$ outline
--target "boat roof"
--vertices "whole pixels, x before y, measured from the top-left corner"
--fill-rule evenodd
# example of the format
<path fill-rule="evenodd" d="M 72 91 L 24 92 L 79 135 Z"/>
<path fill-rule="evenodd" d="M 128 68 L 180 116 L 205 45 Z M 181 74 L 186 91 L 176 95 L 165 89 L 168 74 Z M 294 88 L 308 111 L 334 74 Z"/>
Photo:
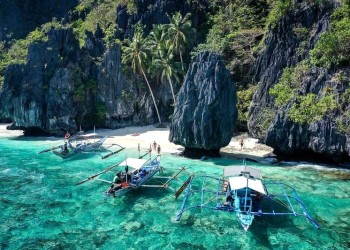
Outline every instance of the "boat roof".
<path fill-rule="evenodd" d="M 256 179 L 252 179 L 245 176 L 236 176 L 234 177 L 229 177 L 229 182 L 231 190 L 236 190 L 248 187 L 249 188 L 258 192 L 262 194 L 266 194 L 264 186 L 261 180 Z"/>
<path fill-rule="evenodd" d="M 262 176 L 260 170 L 258 170 L 258 169 L 246 166 L 229 166 L 224 169 L 224 175 L 225 177 L 232 176 L 236 176 L 241 175 L 245 173 L 249 173 L 249 175 L 255 178 L 262 179 Z"/>
<path fill-rule="evenodd" d="M 74 135 L 74 136 L 69 139 L 71 140 L 85 140 L 93 138 L 102 138 L 102 136 L 95 133 L 90 133 L 88 134 L 80 134 Z"/>
<path fill-rule="evenodd" d="M 147 159 L 130 158 L 128 158 L 126 159 L 122 162 L 117 165 L 120 166 L 127 166 L 132 168 L 136 170 L 141 168 L 147 161 Z"/>

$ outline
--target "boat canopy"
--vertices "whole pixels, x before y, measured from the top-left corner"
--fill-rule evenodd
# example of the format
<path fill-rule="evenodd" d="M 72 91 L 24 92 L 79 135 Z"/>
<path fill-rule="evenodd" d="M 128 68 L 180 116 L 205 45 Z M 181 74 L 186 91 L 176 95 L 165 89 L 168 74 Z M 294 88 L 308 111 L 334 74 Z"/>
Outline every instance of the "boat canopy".
<path fill-rule="evenodd" d="M 91 138 L 102 137 L 102 136 L 95 133 L 91 133 L 87 134 L 79 135 L 79 137 L 84 138 Z"/>
<path fill-rule="evenodd" d="M 147 161 L 147 159 L 130 158 L 125 159 L 123 162 L 122 162 L 117 165 L 120 166 L 128 166 L 136 170 L 141 168 Z"/>
<path fill-rule="evenodd" d="M 229 166 L 224 169 L 224 175 L 225 177 L 232 176 L 236 176 L 241 175 L 245 173 L 249 173 L 249 175 L 255 178 L 262 179 L 262 176 L 260 170 L 246 166 Z"/>
<path fill-rule="evenodd" d="M 262 194 L 266 194 L 264 186 L 261 180 L 248 178 L 244 176 L 238 176 L 234 177 L 229 177 L 229 182 L 231 190 L 236 190 L 248 187 L 249 188 L 258 192 Z"/>

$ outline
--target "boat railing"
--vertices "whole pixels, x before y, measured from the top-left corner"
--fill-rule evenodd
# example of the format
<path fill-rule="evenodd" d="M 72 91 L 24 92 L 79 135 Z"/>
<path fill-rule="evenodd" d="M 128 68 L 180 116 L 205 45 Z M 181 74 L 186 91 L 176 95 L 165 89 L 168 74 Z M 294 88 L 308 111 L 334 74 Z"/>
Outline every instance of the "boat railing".
<path fill-rule="evenodd" d="M 315 228 L 319 228 L 319 226 L 317 222 L 311 216 L 307 210 L 306 207 L 298 195 L 294 188 L 293 188 L 288 185 L 284 185 L 288 186 L 294 191 L 293 194 L 294 196 L 287 195 L 286 193 L 282 194 L 278 194 L 270 195 L 266 196 L 270 199 L 270 204 L 272 212 L 273 213 L 260 213 L 267 215 L 267 214 L 278 215 L 290 215 L 292 214 L 296 216 L 299 215 L 304 215 L 307 219 Z M 272 201 L 274 197 L 282 197 L 286 198 L 289 204 L 288 208 L 292 211 L 290 212 L 275 212 L 275 210 L 271 201 Z M 302 212 L 302 213 L 299 212 L 295 210 L 290 201 L 295 200 L 299 206 Z M 285 183 L 281 183 L 279 184 L 283 184 Z"/>

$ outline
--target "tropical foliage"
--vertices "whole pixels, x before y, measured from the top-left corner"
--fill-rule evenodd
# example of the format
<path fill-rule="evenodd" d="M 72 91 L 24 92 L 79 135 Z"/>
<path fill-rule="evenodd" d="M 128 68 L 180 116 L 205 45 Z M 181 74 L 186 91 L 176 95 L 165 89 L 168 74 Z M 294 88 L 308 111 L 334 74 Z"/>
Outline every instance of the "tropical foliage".
<path fill-rule="evenodd" d="M 241 88 L 241 89 L 237 91 L 237 101 L 238 117 L 237 128 L 241 130 L 247 130 L 248 113 L 249 111 L 250 103 L 253 97 L 255 90 L 257 89 L 255 85 L 248 85 L 248 88 Z"/>
<path fill-rule="evenodd" d="M 291 101 L 297 94 L 297 90 L 301 85 L 304 78 L 310 70 L 310 65 L 307 60 L 298 64 L 294 67 L 289 67 L 285 68 L 278 82 L 274 87 L 270 89 L 269 93 L 275 97 L 275 102 L 278 107 L 285 105 Z"/>
<path fill-rule="evenodd" d="M 56 28 L 62 27 L 60 23 L 55 19 L 53 19 L 52 22 L 47 23 L 36 29 L 28 34 L 26 38 L 13 41 L 13 42 L 9 48 L 5 47 L 4 43 L 0 43 L 0 90 L 2 84 L 5 71 L 8 65 L 13 64 L 22 64 L 26 62 L 28 51 L 28 49 L 31 44 L 46 41 L 48 32 Z"/>
<path fill-rule="evenodd" d="M 150 92 L 152 99 L 154 103 L 159 122 L 161 124 L 161 120 L 156 101 L 151 87 L 145 72 L 145 65 L 148 59 L 149 49 L 145 40 L 143 36 L 142 25 L 135 28 L 134 36 L 132 40 L 126 40 L 125 44 L 122 48 L 123 52 L 123 57 L 122 59 L 123 63 L 130 64 L 134 73 L 138 74 L 142 74 L 146 82 Z"/>
<path fill-rule="evenodd" d="M 350 0 L 343 0 L 341 7 L 335 10 L 331 17 L 331 26 L 330 30 L 322 34 L 314 49 L 310 52 L 311 58 L 311 62 L 316 65 L 326 67 L 328 68 L 334 66 L 349 65 L 350 61 Z"/>
<path fill-rule="evenodd" d="M 268 4 L 266 0 L 252 1 L 246 1 L 235 0 L 222 3 L 222 1 L 213 1 L 212 11 L 215 13 L 209 16 L 209 26 L 211 27 L 208 32 L 205 43 L 199 44 L 198 46 L 192 54 L 194 56 L 203 51 L 209 50 L 223 55 L 229 69 L 235 77 L 236 81 L 243 82 L 244 85 L 252 81 L 247 73 L 251 65 L 254 61 L 254 56 L 255 48 L 262 39 L 265 31 L 265 23 L 268 13 Z"/>
<path fill-rule="evenodd" d="M 293 103 L 289 111 L 288 115 L 291 120 L 299 124 L 308 124 L 319 121 L 327 114 L 334 110 L 337 106 L 334 94 L 328 89 L 325 90 L 324 96 L 318 97 L 316 94 L 310 93 L 303 95 L 298 94 L 298 90 L 302 87 L 303 80 L 310 70 L 310 65 L 308 61 L 305 61 L 293 67 L 285 68 L 279 82 L 274 87 L 270 89 L 269 93 L 275 97 L 275 103 L 279 108 L 288 104 Z"/>
<path fill-rule="evenodd" d="M 294 103 L 289 111 L 289 116 L 292 121 L 301 124 L 308 124 L 313 123 L 319 121 L 327 114 L 334 110 L 337 106 L 334 94 L 329 94 L 325 96 L 321 97 L 317 97 L 317 94 L 310 93 L 305 96 L 298 96 L 296 102 Z"/>

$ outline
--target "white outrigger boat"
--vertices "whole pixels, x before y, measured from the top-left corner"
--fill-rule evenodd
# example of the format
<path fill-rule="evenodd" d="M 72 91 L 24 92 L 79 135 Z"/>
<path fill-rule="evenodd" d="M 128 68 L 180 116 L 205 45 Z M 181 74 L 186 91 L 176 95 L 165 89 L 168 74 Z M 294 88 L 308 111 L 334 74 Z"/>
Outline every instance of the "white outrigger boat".
<path fill-rule="evenodd" d="M 159 155 L 152 160 L 148 159 L 144 159 L 140 158 L 150 153 L 146 153 L 146 154 L 138 158 L 127 158 L 121 162 L 117 164 L 113 165 L 102 171 L 89 177 L 86 179 L 75 184 L 76 185 L 80 185 L 91 180 L 99 181 L 110 184 L 110 186 L 105 193 L 106 195 L 116 197 L 121 196 L 128 192 L 142 187 L 153 188 L 168 188 L 174 191 L 176 190 L 169 186 L 169 183 L 174 180 L 183 181 L 177 177 L 186 170 L 183 166 L 174 176 L 155 176 L 163 172 L 163 168 L 161 165 L 161 156 Z M 104 174 L 110 173 L 112 172 L 115 176 L 113 180 L 102 178 L 100 177 Z M 152 179 L 165 180 L 165 182 L 160 182 L 162 183 L 157 185 L 151 184 L 146 184 Z M 117 171 L 114 169 L 121 168 Z"/>
<path fill-rule="evenodd" d="M 117 144 L 106 145 L 105 142 L 108 136 L 101 136 L 95 133 L 86 134 L 82 131 L 79 132 L 72 136 L 73 137 L 67 136 L 65 138 L 65 142 L 64 144 L 47 149 L 43 150 L 38 153 L 39 154 L 52 151 L 56 155 L 62 158 L 69 158 L 78 154 L 79 153 L 96 153 L 101 155 L 102 159 L 105 159 L 125 149 L 125 148 Z M 108 152 L 105 156 L 100 154 L 104 152 Z M 119 148 L 115 151 L 113 151 L 114 146 Z"/>
<path fill-rule="evenodd" d="M 200 204 L 185 208 L 186 202 L 190 195 L 196 193 L 191 189 L 192 179 L 187 187 L 182 205 L 176 219 L 181 220 L 182 214 L 187 210 L 194 208 L 207 208 L 220 211 L 235 213 L 245 231 L 247 231 L 251 225 L 255 216 L 285 216 L 289 215 L 298 216 L 304 216 L 314 227 L 319 228 L 317 222 L 310 216 L 303 203 L 300 199 L 294 188 L 286 184 L 278 182 L 263 182 L 262 176 L 260 170 L 246 166 L 245 161 L 243 166 L 231 166 L 224 169 L 222 178 L 203 176 L 202 188 L 200 189 L 201 197 Z M 217 188 L 209 189 L 208 179 L 217 180 Z M 269 193 L 273 191 L 276 193 Z"/>

